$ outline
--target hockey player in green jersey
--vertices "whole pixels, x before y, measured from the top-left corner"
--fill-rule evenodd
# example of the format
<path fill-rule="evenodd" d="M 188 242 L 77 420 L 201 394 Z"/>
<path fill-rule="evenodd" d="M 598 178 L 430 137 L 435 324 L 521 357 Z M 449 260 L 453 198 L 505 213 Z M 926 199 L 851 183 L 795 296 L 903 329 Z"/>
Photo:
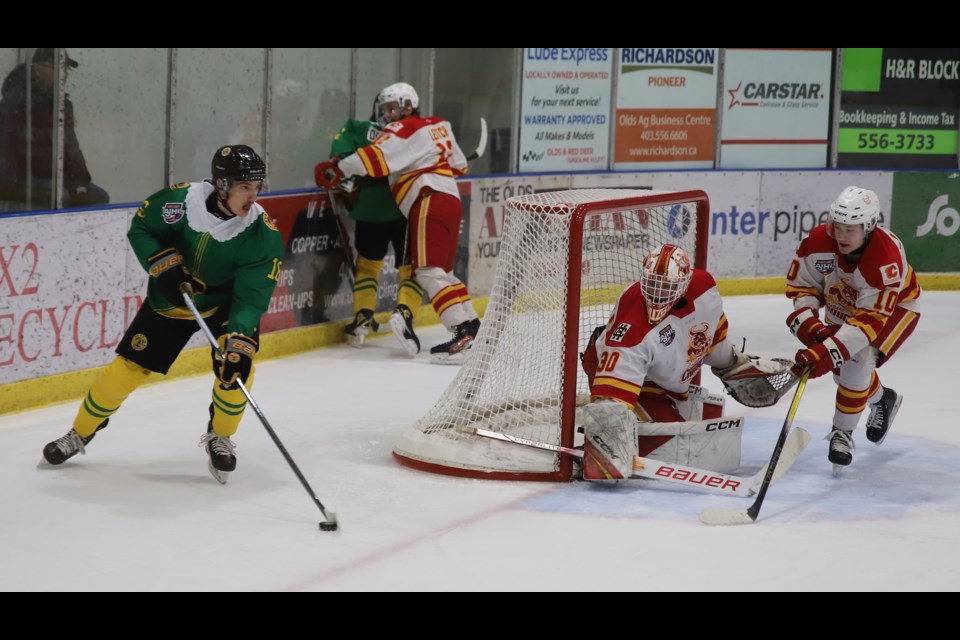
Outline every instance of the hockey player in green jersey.
<path fill-rule="evenodd" d="M 414 319 L 423 298 L 423 289 L 413 276 L 407 239 L 407 221 L 396 204 L 386 177 L 377 178 L 365 176 L 343 181 L 339 188 L 347 197 L 350 218 L 355 219 L 355 240 L 357 252 L 356 271 L 353 289 L 353 305 L 354 319 L 344 329 L 348 344 L 361 348 L 367 335 L 378 328 L 373 316 L 376 307 L 379 277 L 389 245 L 393 246 L 399 281 L 396 308 L 390 318 L 390 326 L 409 355 L 414 356 L 420 351 L 420 344 L 413 328 Z M 375 100 L 373 112 L 368 120 L 348 120 L 334 138 L 330 150 L 330 158 L 345 157 L 370 144 L 379 136 L 386 121 L 377 121 L 378 104 Z"/>
<path fill-rule="evenodd" d="M 236 468 L 235 446 L 230 438 L 237 430 L 247 402 L 237 383 L 238 378 L 252 388 L 261 316 L 265 313 L 279 276 L 284 249 L 282 237 L 273 222 L 256 200 L 265 180 L 265 164 L 249 146 L 237 145 L 220 147 L 212 159 L 212 179 L 194 183 L 180 183 L 153 194 L 138 209 L 127 235 L 138 261 L 149 274 L 146 298 L 118 345 L 116 358 L 100 372 L 84 399 L 69 433 L 45 446 L 43 455 L 48 464 L 58 465 L 85 449 L 99 429 L 103 429 L 128 396 L 146 380 L 152 371 L 165 375 L 189 340 L 200 328 L 190 310 L 185 307 L 182 292 L 192 292 L 198 310 L 221 346 L 225 362 L 214 356 L 214 381 L 209 423 L 200 443 L 208 451 L 210 471 L 220 483 Z"/>

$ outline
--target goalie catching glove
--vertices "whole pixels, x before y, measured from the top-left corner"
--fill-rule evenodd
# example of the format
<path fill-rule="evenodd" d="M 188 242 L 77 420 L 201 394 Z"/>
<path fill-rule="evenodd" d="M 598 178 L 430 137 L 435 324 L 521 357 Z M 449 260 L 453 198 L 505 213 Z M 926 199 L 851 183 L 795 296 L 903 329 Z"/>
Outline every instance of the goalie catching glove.
<path fill-rule="evenodd" d="M 337 163 L 338 158 L 334 158 L 333 160 L 325 161 L 318 163 L 314 168 L 316 186 L 329 190 L 336 189 L 345 177 L 344 173 L 340 170 Z"/>
<path fill-rule="evenodd" d="M 256 340 L 240 333 L 233 333 L 224 337 L 222 345 L 225 360 L 219 364 L 219 368 L 216 372 L 221 382 L 222 388 L 227 389 L 238 388 L 236 383 L 238 378 L 246 384 L 251 372 L 253 359 L 258 347 Z"/>
<path fill-rule="evenodd" d="M 766 407 L 774 405 L 799 379 L 790 369 L 792 362 L 782 359 L 765 360 L 755 356 L 748 356 L 735 347 L 732 348 L 735 361 L 727 367 L 712 367 L 713 373 L 719 377 L 728 393 L 741 404 L 750 407 Z"/>
<path fill-rule="evenodd" d="M 834 335 L 841 325 L 826 325 L 819 318 L 817 311 L 809 307 L 804 307 L 795 311 L 788 316 L 786 323 L 789 329 L 805 346 L 810 347 L 820 343 Z"/>

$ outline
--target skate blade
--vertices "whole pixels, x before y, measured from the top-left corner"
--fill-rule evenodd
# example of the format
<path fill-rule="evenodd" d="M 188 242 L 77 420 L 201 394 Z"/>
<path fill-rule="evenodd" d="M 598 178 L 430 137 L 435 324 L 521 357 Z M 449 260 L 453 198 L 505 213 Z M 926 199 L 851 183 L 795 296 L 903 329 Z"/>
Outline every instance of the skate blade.
<path fill-rule="evenodd" d="M 407 354 L 412 357 L 418 355 L 420 348 L 416 342 L 405 337 L 406 331 L 406 322 L 400 314 L 394 314 L 389 319 L 389 324 L 393 332 L 400 342 Z"/>
<path fill-rule="evenodd" d="M 212 464 L 212 462 L 208 462 L 208 468 L 211 474 L 221 485 L 226 485 L 230 472 L 221 471 L 215 468 Z"/>
<path fill-rule="evenodd" d="M 840 478 L 843 471 L 846 467 L 845 465 L 833 464 L 832 467 L 832 476 L 835 478 Z"/>
<path fill-rule="evenodd" d="M 454 354 L 443 353 L 439 354 L 431 354 L 431 358 L 430 362 L 433 364 L 444 365 L 462 365 L 465 359 L 465 353 L 462 351 Z"/>
<path fill-rule="evenodd" d="M 363 347 L 366 334 L 362 334 L 353 335 L 349 334 L 346 334 L 346 342 L 351 346 L 357 348 L 361 348 Z"/>

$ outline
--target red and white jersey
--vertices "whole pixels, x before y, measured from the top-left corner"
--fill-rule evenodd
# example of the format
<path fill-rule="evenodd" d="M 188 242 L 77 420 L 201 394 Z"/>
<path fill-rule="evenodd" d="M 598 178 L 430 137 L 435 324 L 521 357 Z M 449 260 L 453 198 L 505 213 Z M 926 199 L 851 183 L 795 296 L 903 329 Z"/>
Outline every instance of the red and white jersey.
<path fill-rule="evenodd" d="M 716 349 L 726 341 L 728 326 L 715 280 L 707 271 L 695 269 L 687 292 L 663 320 L 654 326 L 649 325 L 646 303 L 637 282 L 622 293 L 604 330 L 596 342 L 598 362 L 591 386 L 593 398 L 614 398 L 633 406 L 641 393 L 666 393 L 678 399 L 685 399 L 691 382 L 703 363 L 723 367 L 730 363 L 731 349 Z"/>
<path fill-rule="evenodd" d="M 835 239 L 829 236 L 826 224 L 815 227 L 801 243 L 787 274 L 786 295 L 793 300 L 795 309 L 825 307 L 825 321 L 829 324 L 842 324 L 834 338 L 843 343 L 852 354 L 873 343 L 897 306 L 918 313 L 921 290 L 912 267 L 908 264 L 903 246 L 898 237 L 889 230 L 877 226 L 873 231 L 859 259 L 852 261 L 839 252 Z"/>
<path fill-rule="evenodd" d="M 375 177 L 389 176 L 394 198 L 404 215 L 409 216 L 410 209 L 422 189 L 427 187 L 459 198 L 459 191 L 454 178 L 467 173 L 467 161 L 454 137 L 450 123 L 440 118 L 411 116 L 389 124 L 383 130 L 382 134 L 369 145 L 340 161 L 337 165 L 345 175 L 367 175 Z"/>

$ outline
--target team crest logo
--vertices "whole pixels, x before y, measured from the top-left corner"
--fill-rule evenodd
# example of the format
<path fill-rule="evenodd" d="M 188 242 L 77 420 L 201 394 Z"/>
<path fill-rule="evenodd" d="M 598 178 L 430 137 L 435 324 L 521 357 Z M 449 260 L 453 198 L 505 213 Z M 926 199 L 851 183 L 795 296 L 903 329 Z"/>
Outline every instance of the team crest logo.
<path fill-rule="evenodd" d="M 664 346 L 669 346 L 674 340 L 676 336 L 676 332 L 672 326 L 668 324 L 666 327 L 662 328 L 659 332 L 659 342 Z"/>
<path fill-rule="evenodd" d="M 835 262 L 832 258 L 828 260 L 817 260 L 814 265 L 816 270 L 823 275 L 827 275 L 833 272 L 835 268 Z"/>
<path fill-rule="evenodd" d="M 880 268 L 884 285 L 891 285 L 900 281 L 901 280 L 899 268 L 896 263 L 891 263 Z"/>
<path fill-rule="evenodd" d="M 185 208 L 183 203 L 168 203 L 163 206 L 161 214 L 165 223 L 169 224 L 173 224 L 179 221 L 183 217 Z"/>
<path fill-rule="evenodd" d="M 622 343 L 624 338 L 626 334 L 632 326 L 630 323 L 621 323 L 612 333 L 608 338 L 610 342 Z"/>
<path fill-rule="evenodd" d="M 278 231 L 277 227 L 274 220 L 264 211 L 262 217 L 264 224 L 270 229 L 274 231 Z"/>
<path fill-rule="evenodd" d="M 131 347 L 136 351 L 142 351 L 146 349 L 148 345 L 148 341 L 146 336 L 141 333 L 137 333 L 131 340 Z"/>

